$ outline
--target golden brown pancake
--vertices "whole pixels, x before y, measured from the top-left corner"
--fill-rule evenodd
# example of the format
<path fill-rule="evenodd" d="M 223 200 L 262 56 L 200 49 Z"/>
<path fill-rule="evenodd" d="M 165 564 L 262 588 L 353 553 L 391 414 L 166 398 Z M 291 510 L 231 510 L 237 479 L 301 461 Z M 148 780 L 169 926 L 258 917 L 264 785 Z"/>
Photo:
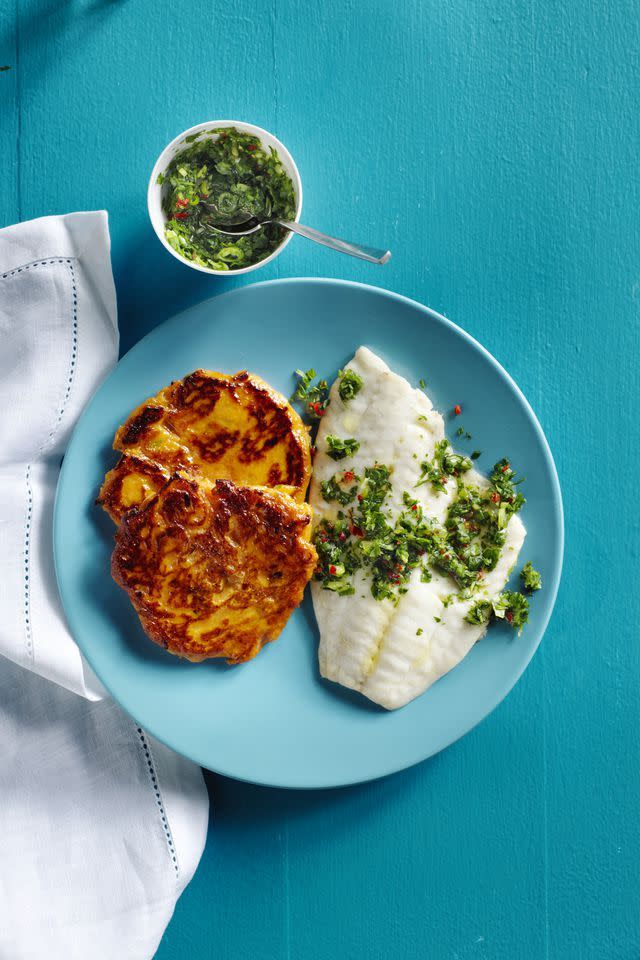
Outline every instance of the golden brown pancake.
<path fill-rule="evenodd" d="M 112 559 L 112 576 L 128 593 L 148 636 L 170 652 L 195 661 L 225 656 L 230 664 L 252 659 L 266 642 L 276 639 L 303 595 L 304 587 L 312 575 L 317 559 L 316 550 L 309 541 L 311 512 L 307 504 L 298 503 L 285 493 L 255 486 L 241 486 L 224 479 L 206 485 L 176 475 L 141 509 L 126 513 L 116 534 L 116 545 Z"/>
<path fill-rule="evenodd" d="M 156 494 L 171 476 L 156 463 L 145 458 L 123 455 L 116 466 L 111 470 L 106 475 L 96 502 L 104 508 L 116 524 L 120 523 L 125 514 L 134 507 L 140 507 Z"/>
<path fill-rule="evenodd" d="M 284 397 L 259 378 L 244 371 L 231 375 L 198 370 L 179 381 L 174 382 L 136 409 L 116 433 L 114 448 L 124 454 L 152 461 L 168 476 L 178 472 L 185 476 L 203 476 L 210 480 L 227 479 L 239 484 L 282 488 L 300 502 L 304 500 L 311 473 L 310 441 L 308 431 L 299 416 Z M 119 471 L 122 475 L 131 463 L 126 461 Z M 122 512 L 112 504 L 113 515 Z"/>

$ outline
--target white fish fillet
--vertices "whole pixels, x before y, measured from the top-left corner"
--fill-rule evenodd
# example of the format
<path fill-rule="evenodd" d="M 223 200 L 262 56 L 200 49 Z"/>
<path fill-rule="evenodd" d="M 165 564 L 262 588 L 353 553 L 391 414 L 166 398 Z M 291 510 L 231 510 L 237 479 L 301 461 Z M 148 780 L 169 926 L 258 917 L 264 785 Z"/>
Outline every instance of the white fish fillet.
<path fill-rule="evenodd" d="M 409 588 L 396 605 L 388 599 L 376 601 L 370 593 L 370 581 L 361 570 L 354 576 L 355 595 L 341 596 L 316 582 L 312 584 L 313 603 L 320 631 L 319 662 L 321 675 L 359 692 L 388 709 L 401 707 L 422 693 L 439 678 L 459 663 L 486 631 L 486 626 L 470 625 L 463 618 L 477 600 L 494 598 L 504 589 L 527 532 L 518 516 L 512 517 L 507 527 L 507 540 L 496 568 L 485 576 L 482 590 L 466 601 L 455 599 L 445 608 L 443 600 L 456 591 L 452 579 L 433 570 L 432 582 L 421 583 L 419 568 L 412 572 Z M 332 387 L 329 407 L 320 424 L 310 497 L 316 520 L 334 519 L 340 505 L 325 502 L 319 486 L 342 468 L 358 473 L 377 462 L 393 468 L 391 491 L 385 502 L 393 521 L 403 509 L 402 494 L 406 491 L 420 503 L 425 515 L 443 522 L 455 492 L 453 482 L 446 492 L 437 493 L 429 483 L 416 487 L 422 459 L 433 457 L 435 444 L 444 437 L 444 421 L 423 391 L 412 388 L 407 380 L 393 373 L 381 359 L 365 347 L 360 347 L 347 367 L 361 375 L 363 388 L 346 405 L 339 396 L 338 381 Z M 345 438 L 355 437 L 361 445 L 355 455 L 338 465 L 326 452 L 326 435 L 332 434 Z M 489 482 L 474 470 L 466 474 L 469 482 L 484 488 Z"/>

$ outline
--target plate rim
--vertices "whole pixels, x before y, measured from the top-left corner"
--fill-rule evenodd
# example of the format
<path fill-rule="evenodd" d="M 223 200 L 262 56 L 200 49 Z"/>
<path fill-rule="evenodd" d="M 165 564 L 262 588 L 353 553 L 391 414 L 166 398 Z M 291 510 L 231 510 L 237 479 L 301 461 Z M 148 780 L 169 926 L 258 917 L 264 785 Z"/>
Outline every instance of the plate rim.
<path fill-rule="evenodd" d="M 461 326 L 417 300 L 373 284 L 328 277 L 287 277 L 248 283 L 205 299 L 163 320 L 133 345 L 116 363 L 88 399 L 73 428 L 67 444 L 56 487 L 53 512 L 53 548 L 55 576 L 60 600 L 69 629 L 82 657 L 113 700 L 132 720 L 165 746 L 210 771 L 241 782 L 283 789 L 327 789 L 352 786 L 378 780 L 410 768 L 442 752 L 484 722 L 514 688 L 536 653 L 545 634 L 555 607 L 564 564 L 565 532 L 564 507 L 557 467 L 544 431 L 529 401 L 511 375 L 485 347 Z M 143 349 L 147 340 L 156 336 L 160 329 L 178 323 L 182 317 L 206 304 L 216 304 L 221 300 L 242 296 L 245 290 L 271 286 L 310 285 L 359 288 L 419 310 L 430 320 L 444 326 L 465 340 L 483 356 L 501 379 L 505 380 L 522 404 L 540 444 L 552 481 L 551 498 L 558 514 L 558 530 L 557 569 L 551 584 L 547 588 L 547 611 L 541 623 L 537 640 L 519 667 L 486 703 L 480 717 L 464 730 L 449 738 L 436 750 L 428 750 L 416 758 L 398 766 L 392 763 L 373 775 L 359 775 L 345 779 L 314 781 L 307 776 L 304 781 L 278 780 L 240 775 L 222 765 L 211 767 L 200 758 L 197 749 L 187 753 L 167 741 L 166 737 L 138 718 L 129 708 L 124 706 L 97 669 L 78 638 L 83 633 L 75 621 L 72 603 L 67 602 L 63 571 L 61 518 L 68 452 L 76 440 L 82 424 L 98 394 L 103 390 L 120 363 Z"/>

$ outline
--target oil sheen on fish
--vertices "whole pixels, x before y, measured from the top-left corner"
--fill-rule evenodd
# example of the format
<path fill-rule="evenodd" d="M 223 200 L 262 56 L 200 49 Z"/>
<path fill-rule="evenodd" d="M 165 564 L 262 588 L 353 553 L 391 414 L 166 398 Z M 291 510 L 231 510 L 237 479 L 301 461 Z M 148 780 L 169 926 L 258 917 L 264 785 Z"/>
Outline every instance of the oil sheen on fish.
<path fill-rule="evenodd" d="M 520 517 L 513 515 L 506 526 L 506 540 L 495 568 L 487 572 L 471 599 L 460 599 L 457 584 L 446 574 L 433 569 L 431 582 L 424 582 L 419 568 L 413 569 L 405 592 L 395 599 L 375 600 L 365 573 L 360 569 L 353 575 L 354 594 L 344 596 L 325 588 L 318 580 L 312 583 L 313 603 L 320 632 L 319 663 L 322 676 L 357 691 L 388 709 L 399 708 L 418 696 L 461 661 L 486 631 L 486 624 L 470 624 L 464 618 L 478 600 L 493 600 L 503 591 L 526 535 Z M 383 506 L 391 524 L 403 510 L 405 491 L 419 503 L 425 517 L 443 523 L 455 495 L 454 482 L 438 492 L 431 483 L 420 483 L 422 461 L 433 458 L 437 443 L 444 439 L 444 422 L 424 391 L 412 388 L 406 379 L 392 372 L 385 363 L 367 348 L 361 347 L 347 367 L 361 377 L 362 388 L 346 403 L 341 399 L 338 381 L 332 386 L 329 405 L 319 427 L 310 498 L 317 525 L 324 518 L 333 522 L 341 508 L 336 502 L 327 502 L 322 493 L 322 482 L 330 481 L 340 467 L 359 475 L 376 462 L 390 467 L 392 487 Z M 354 454 L 338 463 L 329 455 L 327 436 L 356 439 L 360 445 Z M 465 478 L 480 490 L 489 489 L 488 480 L 472 469 Z"/>

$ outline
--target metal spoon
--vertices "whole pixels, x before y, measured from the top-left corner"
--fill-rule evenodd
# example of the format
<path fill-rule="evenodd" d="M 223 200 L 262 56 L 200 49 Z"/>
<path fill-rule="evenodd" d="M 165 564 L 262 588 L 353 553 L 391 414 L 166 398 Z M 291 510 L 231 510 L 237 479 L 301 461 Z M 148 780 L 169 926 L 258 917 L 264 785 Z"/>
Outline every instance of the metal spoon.
<path fill-rule="evenodd" d="M 278 225 L 285 229 L 338 251 L 373 263 L 382 264 L 387 263 L 391 256 L 391 251 L 372 247 L 354 244 L 325 234 L 296 222 L 268 217 L 257 217 L 245 211 L 241 211 L 228 217 L 223 217 L 213 204 L 202 204 L 215 214 L 216 220 L 207 224 L 209 228 L 218 233 L 234 236 L 245 236 L 253 233 L 270 223 Z"/>

